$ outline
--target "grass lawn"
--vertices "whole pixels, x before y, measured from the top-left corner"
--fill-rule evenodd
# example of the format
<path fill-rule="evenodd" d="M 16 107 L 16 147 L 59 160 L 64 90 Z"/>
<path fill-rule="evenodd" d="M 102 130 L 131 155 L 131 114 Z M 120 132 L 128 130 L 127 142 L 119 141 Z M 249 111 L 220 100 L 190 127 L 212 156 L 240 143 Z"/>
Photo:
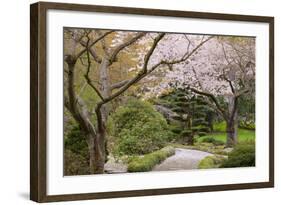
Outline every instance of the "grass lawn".
<path fill-rule="evenodd" d="M 255 140 L 255 131 L 243 129 L 238 128 L 238 142 L 250 141 Z M 201 142 L 204 138 L 211 137 L 216 138 L 214 139 L 219 140 L 225 142 L 226 142 L 226 133 L 224 132 L 213 132 L 215 133 L 210 133 L 207 135 L 203 137 L 198 138 L 198 141 Z"/>

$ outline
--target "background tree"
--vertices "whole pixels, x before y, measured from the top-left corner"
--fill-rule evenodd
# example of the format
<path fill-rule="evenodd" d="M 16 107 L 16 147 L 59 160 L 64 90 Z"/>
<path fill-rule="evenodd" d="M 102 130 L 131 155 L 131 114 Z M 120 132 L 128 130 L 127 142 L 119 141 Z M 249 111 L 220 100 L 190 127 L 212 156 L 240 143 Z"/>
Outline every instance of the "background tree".
<path fill-rule="evenodd" d="M 217 37 L 212 39 L 205 44 L 198 50 L 198 54 L 194 56 L 184 63 L 174 66 L 173 70 L 167 73 L 163 79 L 162 84 L 163 82 L 162 88 L 166 88 L 172 86 L 188 89 L 196 94 L 206 96 L 208 100 L 209 106 L 213 108 L 226 122 L 227 141 L 226 146 L 234 146 L 237 142 L 237 117 L 239 98 L 248 93 L 254 93 L 255 85 L 255 38 L 227 37 Z M 161 87 L 153 89 L 161 93 Z"/>

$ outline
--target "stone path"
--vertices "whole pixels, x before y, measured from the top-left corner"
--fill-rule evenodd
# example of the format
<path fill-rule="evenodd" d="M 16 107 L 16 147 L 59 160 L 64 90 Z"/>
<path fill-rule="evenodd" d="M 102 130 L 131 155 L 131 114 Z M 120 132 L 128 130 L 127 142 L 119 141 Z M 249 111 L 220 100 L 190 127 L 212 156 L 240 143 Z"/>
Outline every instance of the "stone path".
<path fill-rule="evenodd" d="M 152 171 L 162 171 L 179 170 L 183 170 L 196 169 L 200 161 L 201 160 L 206 157 L 209 156 L 213 155 L 213 154 L 201 151 L 196 150 L 186 149 L 176 148 L 175 155 L 172 156 L 163 161 L 161 164 L 155 166 Z"/>

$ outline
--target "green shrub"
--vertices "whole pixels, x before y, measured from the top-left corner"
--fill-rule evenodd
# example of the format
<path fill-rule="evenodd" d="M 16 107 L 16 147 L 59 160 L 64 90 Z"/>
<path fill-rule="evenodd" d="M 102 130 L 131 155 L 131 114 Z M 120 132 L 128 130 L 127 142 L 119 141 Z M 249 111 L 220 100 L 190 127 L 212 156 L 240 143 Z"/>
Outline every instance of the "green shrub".
<path fill-rule="evenodd" d="M 152 168 L 156 165 L 160 163 L 168 157 L 169 157 L 175 154 L 175 148 L 168 146 L 169 147 L 162 148 L 162 149 L 143 156 L 135 157 L 131 158 L 128 164 L 128 172 L 146 172 L 152 170 Z"/>
<path fill-rule="evenodd" d="M 82 133 L 80 128 L 78 125 L 74 125 L 70 130 L 64 140 L 64 148 L 69 150 L 73 153 L 77 155 L 79 155 L 86 159 L 87 162 L 89 159 L 89 155 L 87 143 L 85 138 Z"/>
<path fill-rule="evenodd" d="M 220 167 L 224 168 L 237 167 L 248 167 L 255 166 L 255 145 L 252 143 L 247 143 L 245 144 L 240 144 L 235 147 L 232 152 L 229 153 L 228 158 L 228 159 L 224 161 Z"/>
<path fill-rule="evenodd" d="M 115 126 L 113 134 L 117 137 L 117 141 L 115 153 L 122 155 L 136 155 L 149 153 L 162 148 L 170 140 L 171 134 L 166 121 L 164 117 L 154 109 L 152 105 L 149 103 L 134 99 L 129 101 L 126 105 L 119 107 L 116 111 L 112 116 Z"/>
<path fill-rule="evenodd" d="M 74 125 L 69 126 L 66 135 L 64 139 L 64 174 L 67 175 L 81 175 L 90 174 L 89 165 L 89 155 L 87 143 L 80 128 L 77 124 L 72 124 Z"/>
<path fill-rule="evenodd" d="M 203 159 L 199 162 L 198 168 L 201 169 L 207 169 L 214 168 L 218 168 L 225 159 L 225 157 L 220 155 L 216 155 L 212 156 L 208 156 Z"/>
<path fill-rule="evenodd" d="M 202 142 L 207 143 L 211 143 L 216 146 L 220 145 L 224 145 L 225 143 L 223 141 L 215 139 L 216 138 L 210 137 L 205 137 L 207 138 L 203 138 L 202 141 Z"/>

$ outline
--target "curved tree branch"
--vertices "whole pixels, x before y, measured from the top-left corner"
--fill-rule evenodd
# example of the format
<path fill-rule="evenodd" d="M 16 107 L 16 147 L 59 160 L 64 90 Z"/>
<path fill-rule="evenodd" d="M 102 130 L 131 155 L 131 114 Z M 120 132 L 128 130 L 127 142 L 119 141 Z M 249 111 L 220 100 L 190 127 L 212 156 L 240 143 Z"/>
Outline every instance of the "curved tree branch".
<path fill-rule="evenodd" d="M 89 53 L 89 49 L 86 50 L 87 58 L 87 62 L 88 62 L 86 74 L 84 76 L 89 86 L 94 89 L 94 90 L 101 99 L 101 100 L 105 100 L 104 99 L 101 93 L 94 85 L 91 80 L 89 76 L 91 66 L 91 62 Z M 89 48 L 88 45 L 87 48 Z"/>
<path fill-rule="evenodd" d="M 124 43 L 123 43 L 113 50 L 113 51 L 110 56 L 109 60 L 112 64 L 116 59 L 117 55 L 125 48 L 131 45 L 137 41 L 137 40 L 141 38 L 145 35 L 147 34 L 144 32 L 142 32 L 140 33 L 126 42 Z"/>
<path fill-rule="evenodd" d="M 85 42 L 80 41 L 80 44 L 85 47 L 87 47 L 83 49 L 76 55 L 76 59 L 77 59 L 88 50 L 91 50 L 89 49 L 101 40 L 105 38 L 105 37 L 115 31 L 108 31 L 101 35 L 87 46 L 85 43 Z"/>
<path fill-rule="evenodd" d="M 216 106 L 217 109 L 225 120 L 226 118 L 227 120 L 228 116 L 224 109 L 222 109 L 222 108 L 214 95 L 210 93 L 198 90 L 194 88 L 191 87 L 187 88 L 191 90 L 191 91 L 200 95 L 203 95 L 207 97 L 213 101 Z"/>
<path fill-rule="evenodd" d="M 124 80 L 113 84 L 112 86 L 111 84 L 111 90 L 118 89 L 122 87 L 123 86 L 128 83 L 129 80 Z"/>

